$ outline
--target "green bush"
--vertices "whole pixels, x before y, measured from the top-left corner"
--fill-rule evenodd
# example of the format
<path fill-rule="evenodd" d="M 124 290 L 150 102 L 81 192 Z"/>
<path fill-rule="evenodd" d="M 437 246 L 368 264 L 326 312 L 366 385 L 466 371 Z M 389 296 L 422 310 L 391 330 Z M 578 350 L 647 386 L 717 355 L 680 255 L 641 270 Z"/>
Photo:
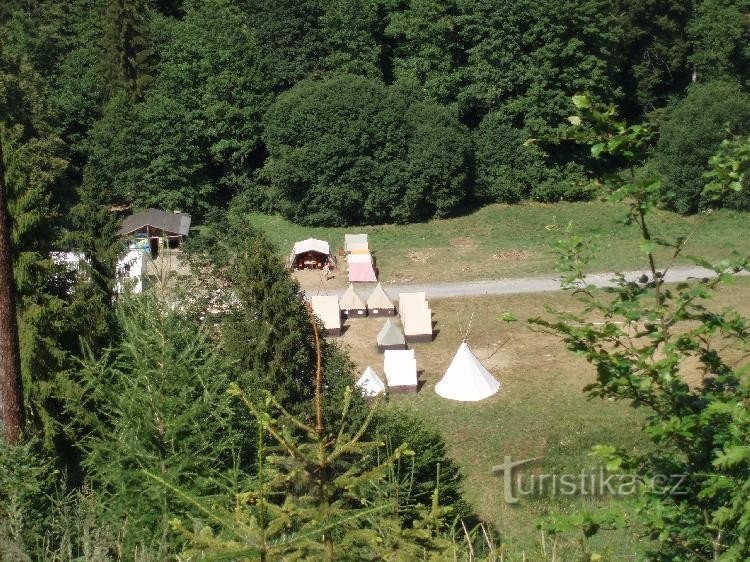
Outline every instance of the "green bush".
<path fill-rule="evenodd" d="M 475 195 L 482 201 L 512 203 L 528 198 L 535 186 L 545 181 L 550 173 L 545 154 L 538 146 L 524 143 L 530 137 L 524 130 L 513 127 L 499 111 L 487 114 L 474 134 L 476 175 Z"/>
<path fill-rule="evenodd" d="M 305 81 L 279 96 L 265 117 L 264 138 L 269 156 L 260 176 L 266 183 L 266 201 L 277 199 L 276 209 L 290 219 L 303 224 L 338 226 L 354 224 L 413 221 L 445 216 L 457 210 L 467 197 L 470 148 L 468 133 L 450 109 L 416 101 L 420 96 L 410 90 L 386 86 L 377 81 L 350 75 L 344 75 L 321 81 Z"/>
<path fill-rule="evenodd" d="M 389 449 L 393 450 L 405 443 L 414 454 L 413 458 L 402 459 L 399 464 L 397 478 L 402 484 L 406 483 L 410 488 L 402 490 L 402 494 L 411 493 L 412 508 L 407 505 L 401 516 L 407 519 L 416 517 L 415 506 L 430 506 L 433 492 L 439 483 L 439 501 L 441 506 L 449 508 L 451 519 L 458 517 L 471 517 L 473 513 L 472 509 L 464 499 L 461 489 L 463 477 L 457 464 L 448 456 L 445 443 L 439 432 L 429 426 L 427 422 L 411 410 L 400 407 L 387 407 L 379 411 L 372 430 L 377 438 L 383 440 Z"/>
<path fill-rule="evenodd" d="M 84 390 L 80 403 L 70 405 L 92 430 L 80 444 L 84 457 L 83 464 L 90 487 L 98 498 L 98 512 L 104 525 L 124 529 L 122 538 L 127 550 L 140 544 L 166 552 L 170 543 L 169 519 L 184 510 L 179 500 L 144 475 L 146 469 L 198 496 L 214 496 L 217 504 L 225 501 L 232 486 L 250 466 L 241 463 L 243 458 L 252 458 L 256 427 L 228 395 L 228 364 L 211 343 L 206 332 L 194 322 L 147 295 L 121 305 L 117 316 L 123 332 L 122 340 L 110 349 L 85 361 L 81 375 Z"/>
<path fill-rule="evenodd" d="M 706 181 L 702 175 L 708 170 L 708 160 L 717 150 L 722 140 L 730 134 L 747 134 L 750 130 L 750 96 L 735 83 L 727 81 L 716 81 L 692 85 L 686 97 L 670 109 L 662 126 L 655 156 L 655 164 L 663 179 L 663 198 L 667 208 L 683 213 L 694 213 L 706 205 L 701 195 Z M 739 194 L 724 200 L 724 205 L 748 210 L 748 195 Z"/>

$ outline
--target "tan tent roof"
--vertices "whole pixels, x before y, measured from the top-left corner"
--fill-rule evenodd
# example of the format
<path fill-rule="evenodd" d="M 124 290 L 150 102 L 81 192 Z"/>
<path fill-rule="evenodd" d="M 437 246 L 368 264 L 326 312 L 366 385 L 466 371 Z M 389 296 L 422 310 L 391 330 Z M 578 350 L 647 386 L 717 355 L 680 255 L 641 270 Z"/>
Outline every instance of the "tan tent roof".
<path fill-rule="evenodd" d="M 360 263 L 372 263 L 372 255 L 368 252 L 366 253 L 350 253 L 347 257 L 347 264 Z"/>
<path fill-rule="evenodd" d="M 405 336 L 411 336 L 432 334 L 432 323 L 431 312 L 426 303 L 412 302 L 407 302 L 407 306 L 406 311 L 402 304 L 400 309 Z"/>
<path fill-rule="evenodd" d="M 340 310 L 350 310 L 354 309 L 363 310 L 367 308 L 365 302 L 356 291 L 352 283 L 350 283 L 349 287 L 342 296 L 339 305 Z"/>
<path fill-rule="evenodd" d="M 413 350 L 386 350 L 384 357 L 384 372 L 389 387 L 404 386 L 417 386 L 417 374 L 416 361 Z"/>
<path fill-rule="evenodd" d="M 368 234 L 345 234 L 345 251 L 350 252 L 353 245 L 358 244 L 368 244 Z"/>
<path fill-rule="evenodd" d="M 367 300 L 367 306 L 371 309 L 393 309 L 395 308 L 394 304 L 382 287 L 382 286 L 379 282 L 373 291 L 372 291 Z"/>
<path fill-rule="evenodd" d="M 365 242 L 366 243 L 360 243 L 350 244 L 348 251 L 352 254 L 370 253 L 369 244 Z"/>
<path fill-rule="evenodd" d="M 410 309 L 416 306 L 426 306 L 427 304 L 426 297 L 424 292 L 416 292 L 412 293 L 399 293 L 399 313 L 403 319 Z"/>
<path fill-rule="evenodd" d="M 341 315 L 337 296 L 327 296 L 320 295 L 311 297 L 311 305 L 314 313 L 321 321 L 326 330 L 340 330 L 341 326 Z"/>

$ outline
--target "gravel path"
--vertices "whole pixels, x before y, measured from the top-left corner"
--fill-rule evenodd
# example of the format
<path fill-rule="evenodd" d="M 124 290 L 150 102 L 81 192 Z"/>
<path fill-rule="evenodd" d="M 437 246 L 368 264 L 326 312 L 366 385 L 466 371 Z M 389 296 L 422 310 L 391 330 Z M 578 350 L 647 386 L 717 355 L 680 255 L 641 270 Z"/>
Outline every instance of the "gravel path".
<path fill-rule="evenodd" d="M 560 278 L 556 276 L 511 278 L 480 281 L 401 285 L 395 284 L 385 284 L 384 288 L 391 298 L 396 299 L 401 292 L 415 292 L 424 291 L 428 299 L 470 296 L 501 295 L 507 295 L 529 293 L 551 292 L 560 290 Z M 675 267 L 668 272 L 664 281 L 674 283 L 696 278 L 712 277 L 716 274 L 710 270 L 694 266 L 692 267 Z M 598 287 L 606 287 L 615 285 L 612 281 L 614 273 L 609 272 L 592 274 L 587 277 L 588 282 Z M 623 272 L 628 280 L 637 280 L 641 275 L 649 273 L 644 270 Z M 358 284 L 362 298 L 366 298 L 374 284 Z M 327 294 L 342 296 L 344 289 L 327 291 Z M 748 271 L 740 274 L 747 275 Z M 317 294 L 315 291 L 308 294 Z"/>

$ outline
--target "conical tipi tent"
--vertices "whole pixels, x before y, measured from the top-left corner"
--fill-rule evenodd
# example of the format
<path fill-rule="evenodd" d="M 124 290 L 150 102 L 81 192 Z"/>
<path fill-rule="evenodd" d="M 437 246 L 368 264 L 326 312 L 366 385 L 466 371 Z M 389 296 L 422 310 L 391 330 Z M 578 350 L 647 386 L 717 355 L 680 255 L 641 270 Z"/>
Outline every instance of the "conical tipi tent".
<path fill-rule="evenodd" d="M 368 366 L 355 385 L 360 388 L 366 397 L 373 397 L 385 391 L 385 386 L 383 382 L 371 367 Z"/>
<path fill-rule="evenodd" d="M 436 393 L 445 398 L 460 401 L 479 401 L 493 395 L 501 388 L 500 384 L 480 362 L 464 341 L 462 343 L 442 379 L 435 386 Z"/>

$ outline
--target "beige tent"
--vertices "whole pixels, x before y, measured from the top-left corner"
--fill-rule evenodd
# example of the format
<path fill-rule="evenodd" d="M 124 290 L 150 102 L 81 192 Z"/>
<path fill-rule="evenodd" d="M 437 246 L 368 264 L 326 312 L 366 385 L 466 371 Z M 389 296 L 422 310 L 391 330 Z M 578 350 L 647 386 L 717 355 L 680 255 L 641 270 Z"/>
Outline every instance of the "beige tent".
<path fill-rule="evenodd" d="M 356 291 L 352 283 L 340 299 L 339 306 L 342 313 L 349 318 L 363 317 L 367 316 L 367 307 L 365 302 Z"/>
<path fill-rule="evenodd" d="M 369 397 L 374 397 L 385 391 L 385 385 L 382 380 L 372 368 L 368 366 L 362 375 L 357 381 L 356 386 L 360 388 L 364 396 Z"/>
<path fill-rule="evenodd" d="M 394 304 L 382 287 L 380 283 L 378 284 L 367 299 L 367 306 L 370 316 L 393 316 L 397 312 Z"/>
<path fill-rule="evenodd" d="M 370 254 L 369 244 L 365 242 L 366 243 L 355 243 L 350 245 L 349 248 L 348 253 L 356 255 L 357 254 Z"/>
<path fill-rule="evenodd" d="M 339 307 L 338 296 L 324 296 L 320 295 L 311 297 L 311 304 L 314 315 L 320 319 L 324 327 L 326 335 L 333 336 L 337 336 L 341 335 L 341 313 Z"/>
<path fill-rule="evenodd" d="M 345 234 L 344 238 L 344 242 L 345 252 L 347 253 L 351 252 L 354 248 L 358 247 L 361 248 L 363 244 L 365 248 L 369 247 L 367 234 Z"/>
<path fill-rule="evenodd" d="M 399 311 L 404 329 L 405 338 L 407 343 L 418 342 L 428 342 L 432 341 L 433 336 L 431 311 L 425 298 L 424 292 L 419 292 L 415 293 L 401 293 L 399 296 Z"/>
<path fill-rule="evenodd" d="M 418 383 L 416 361 L 413 350 L 386 350 L 384 358 L 384 372 L 388 386 L 389 392 L 416 392 Z"/>
<path fill-rule="evenodd" d="M 368 252 L 358 252 L 354 253 L 350 253 L 347 257 L 347 265 L 358 263 L 363 263 L 372 264 L 373 262 L 372 255 Z"/>
<path fill-rule="evenodd" d="M 462 342 L 450 365 L 442 378 L 435 386 L 436 393 L 445 398 L 460 401 L 479 401 L 493 395 L 500 390 L 501 385 L 481 363 L 469 348 L 466 342 Z"/>
<path fill-rule="evenodd" d="M 405 315 L 405 311 L 415 306 L 420 306 L 422 303 L 427 304 L 425 293 L 423 292 L 416 292 L 412 293 L 399 293 L 399 313 L 402 317 Z"/>
<path fill-rule="evenodd" d="M 431 342 L 433 338 L 432 319 L 431 309 L 425 306 L 414 307 L 410 309 L 406 317 L 403 321 L 405 340 L 410 343 L 417 342 Z"/>

